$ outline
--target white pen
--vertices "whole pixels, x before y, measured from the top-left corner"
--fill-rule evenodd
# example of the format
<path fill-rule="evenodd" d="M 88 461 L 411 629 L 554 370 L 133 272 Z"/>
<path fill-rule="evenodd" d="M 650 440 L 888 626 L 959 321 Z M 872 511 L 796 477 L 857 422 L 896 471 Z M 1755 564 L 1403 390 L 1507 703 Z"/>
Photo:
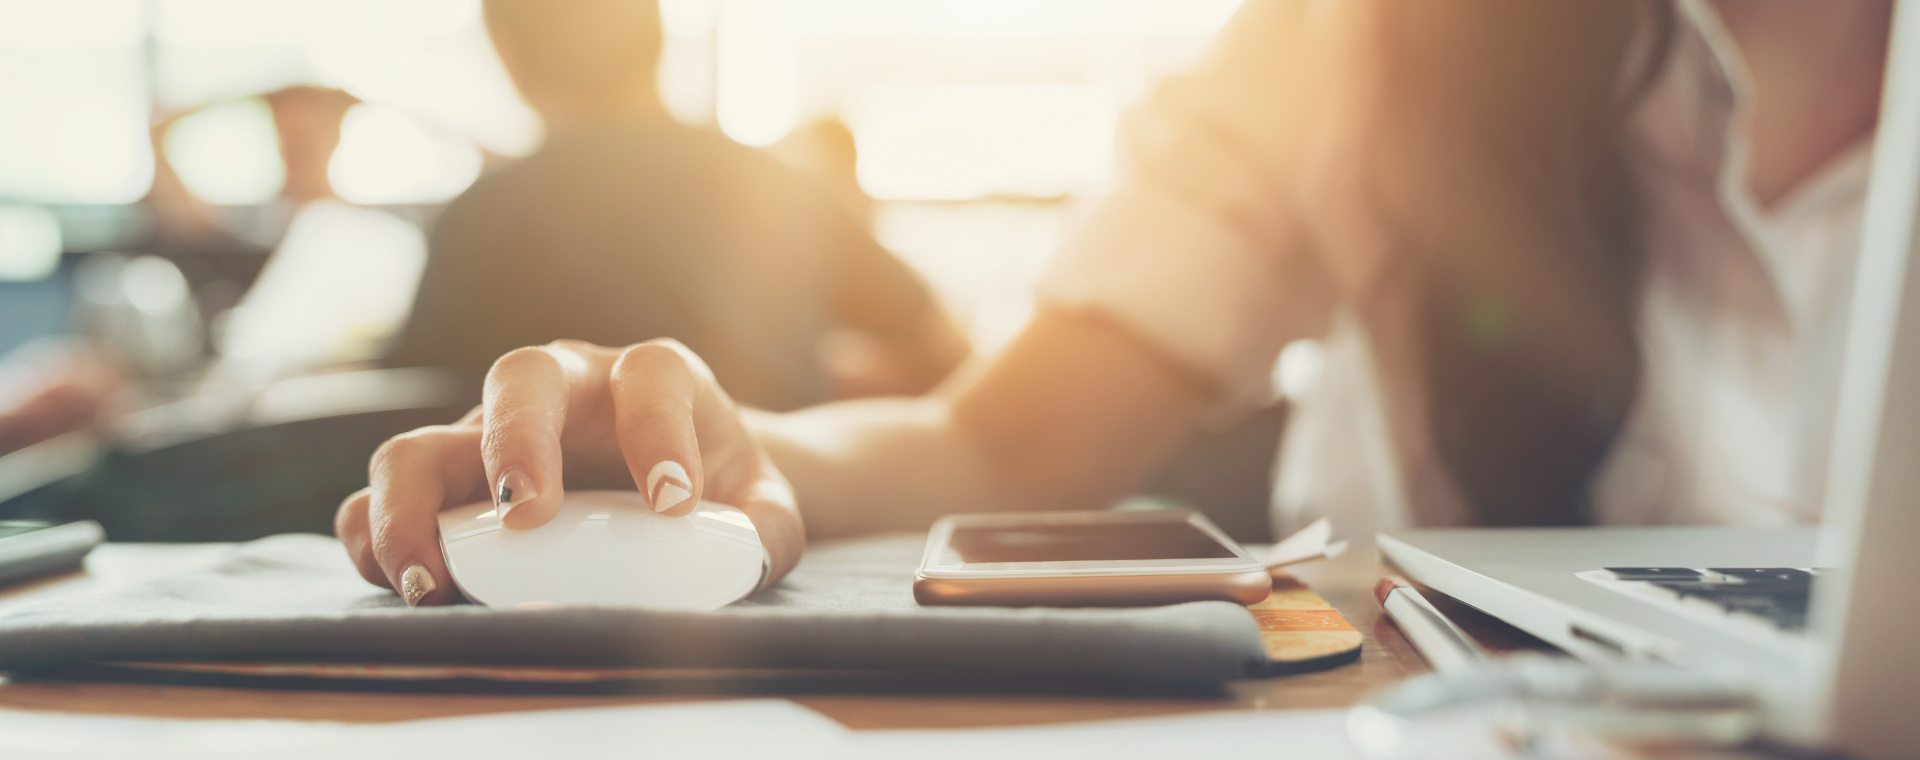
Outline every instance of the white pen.
<path fill-rule="evenodd" d="M 1455 624 L 1436 609 L 1403 578 L 1390 575 L 1381 579 L 1374 589 L 1375 596 L 1388 616 L 1436 672 L 1443 674 L 1470 670 L 1486 663 L 1486 653 Z"/>

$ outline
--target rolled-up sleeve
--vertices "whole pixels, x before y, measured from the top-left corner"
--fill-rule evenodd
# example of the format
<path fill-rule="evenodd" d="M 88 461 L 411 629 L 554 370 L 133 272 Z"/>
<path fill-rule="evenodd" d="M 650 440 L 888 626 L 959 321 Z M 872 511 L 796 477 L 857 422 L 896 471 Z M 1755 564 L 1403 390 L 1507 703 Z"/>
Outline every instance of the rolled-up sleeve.
<path fill-rule="evenodd" d="M 1285 288 L 1235 230 L 1148 183 L 1130 183 L 1115 190 L 1092 210 L 1041 284 L 1041 302 L 1049 308 L 1097 314 L 1153 344 L 1186 369 L 1202 377 L 1225 402 L 1235 406 L 1265 402 L 1272 363 L 1289 337 L 1281 309 Z"/>
<path fill-rule="evenodd" d="M 1122 122 L 1120 176 L 1113 190 L 1087 211 L 1041 283 L 1040 301 L 1045 308 L 1094 314 L 1148 342 L 1207 382 L 1226 405 L 1240 406 L 1270 401 L 1272 365 L 1284 345 L 1320 328 L 1334 300 L 1329 279 L 1298 243 L 1304 239 L 1291 215 L 1289 165 L 1290 135 L 1304 119 L 1287 110 L 1302 102 L 1302 62 L 1326 63 L 1290 44 L 1302 39 L 1316 3 L 1253 1 L 1241 10 L 1197 69 L 1170 79 Z"/>

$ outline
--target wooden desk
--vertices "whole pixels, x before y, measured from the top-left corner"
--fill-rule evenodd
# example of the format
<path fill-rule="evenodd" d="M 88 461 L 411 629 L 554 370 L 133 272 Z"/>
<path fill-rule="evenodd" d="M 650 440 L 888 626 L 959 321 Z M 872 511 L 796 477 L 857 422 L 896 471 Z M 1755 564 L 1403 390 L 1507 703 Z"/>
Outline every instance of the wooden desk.
<path fill-rule="evenodd" d="M 1214 710 L 1335 708 L 1349 706 L 1373 690 L 1428 669 L 1424 662 L 1379 610 L 1369 587 L 1379 574 L 1362 569 L 1343 580 L 1309 567 L 1296 573 L 1330 601 L 1366 638 L 1360 662 L 1317 673 L 1230 683 L 1224 697 L 1147 697 L 1067 695 L 892 693 L 882 695 L 778 693 L 757 696 L 785 696 L 852 729 L 1010 726 L 1174 714 Z M 40 680 L 0 681 L 0 709 L 153 717 L 286 719 L 379 722 L 528 710 L 672 702 L 727 696 L 463 694 L 288 690 Z M 107 545 L 94 552 L 84 571 L 0 592 L 0 609 L 51 595 L 77 593 L 138 582 L 212 561 L 224 546 Z M 1490 647 L 1504 649 L 1538 644 L 1513 628 L 1456 604 L 1443 608 Z"/>

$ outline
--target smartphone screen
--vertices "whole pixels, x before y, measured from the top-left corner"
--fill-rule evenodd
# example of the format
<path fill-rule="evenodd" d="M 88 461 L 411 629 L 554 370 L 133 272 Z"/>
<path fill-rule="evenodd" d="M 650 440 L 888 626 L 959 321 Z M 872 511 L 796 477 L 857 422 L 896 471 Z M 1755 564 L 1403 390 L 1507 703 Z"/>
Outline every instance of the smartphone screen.
<path fill-rule="evenodd" d="M 1169 560 L 1231 558 L 1236 556 L 1233 551 L 1186 521 L 1168 522 L 1068 525 L 1037 525 L 1013 527 L 957 527 L 948 540 L 948 547 L 962 562 L 970 564 L 1081 561 Z"/>

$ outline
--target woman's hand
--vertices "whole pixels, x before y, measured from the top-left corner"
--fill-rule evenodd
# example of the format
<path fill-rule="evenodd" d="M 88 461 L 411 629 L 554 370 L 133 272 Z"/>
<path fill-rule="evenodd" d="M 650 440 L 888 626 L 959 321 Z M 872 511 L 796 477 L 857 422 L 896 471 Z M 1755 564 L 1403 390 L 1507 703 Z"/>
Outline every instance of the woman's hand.
<path fill-rule="evenodd" d="M 804 531 L 791 488 L 742 421 L 739 411 L 700 358 L 674 340 L 656 340 L 617 349 L 571 341 L 515 350 L 498 359 L 486 378 L 483 405 L 452 425 L 423 428 L 389 440 L 373 455 L 369 487 L 346 499 L 336 515 L 336 531 L 364 579 L 399 591 L 410 605 L 450 603 L 458 597 L 439 550 L 437 512 L 491 496 L 507 529 L 528 529 L 547 523 L 557 513 L 563 498 L 563 472 L 577 484 L 607 485 L 622 480 L 638 487 L 657 512 L 685 516 L 703 499 L 738 507 L 752 520 L 771 558 L 770 584 L 795 566 L 804 548 Z"/>

